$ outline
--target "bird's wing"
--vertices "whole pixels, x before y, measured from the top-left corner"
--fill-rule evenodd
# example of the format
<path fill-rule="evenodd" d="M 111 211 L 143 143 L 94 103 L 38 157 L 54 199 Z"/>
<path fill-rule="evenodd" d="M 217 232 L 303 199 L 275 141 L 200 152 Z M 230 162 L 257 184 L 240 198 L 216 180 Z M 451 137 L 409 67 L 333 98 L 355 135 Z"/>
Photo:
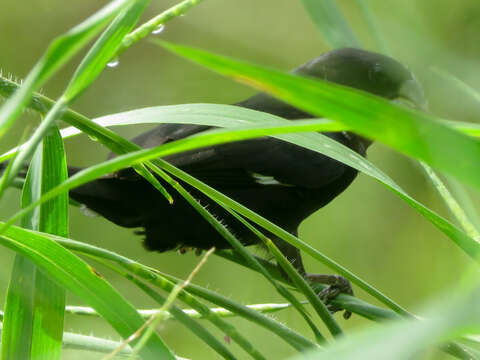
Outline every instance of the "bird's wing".
<path fill-rule="evenodd" d="M 219 145 L 194 150 L 165 157 L 164 159 L 206 183 L 217 188 L 228 188 L 274 186 L 296 186 L 308 188 L 318 188 L 326 185 L 334 181 L 344 174 L 346 165 L 316 152 L 270 137 L 261 138 Z M 195 125 L 166 124 L 157 127 L 132 139 L 135 143 L 144 148 L 148 148 L 180 139 L 211 129 L 211 127 Z M 140 177 L 130 168 L 117 173 L 116 177 L 133 180 Z M 326 135 L 340 142 L 346 141 L 341 133 L 327 133 Z"/>
<path fill-rule="evenodd" d="M 295 186 L 309 188 L 320 188 L 334 181 L 344 174 L 347 166 L 322 154 L 270 137 L 261 138 L 224 144 L 172 155 L 164 159 L 210 185 L 219 188 L 273 186 Z M 340 133 L 332 133 L 327 136 L 345 141 Z"/>
<path fill-rule="evenodd" d="M 143 148 L 150 148 L 173 141 L 185 138 L 192 135 L 211 129 L 212 127 L 203 125 L 183 124 L 162 124 L 149 131 L 143 133 L 131 140 L 133 142 Z"/>

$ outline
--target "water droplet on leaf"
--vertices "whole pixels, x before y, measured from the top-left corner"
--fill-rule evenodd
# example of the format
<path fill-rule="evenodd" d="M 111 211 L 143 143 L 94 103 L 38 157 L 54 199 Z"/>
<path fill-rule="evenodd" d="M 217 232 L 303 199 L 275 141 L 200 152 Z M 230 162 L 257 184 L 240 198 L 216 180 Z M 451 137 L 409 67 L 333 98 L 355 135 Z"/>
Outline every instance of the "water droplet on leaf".
<path fill-rule="evenodd" d="M 108 61 L 107 65 L 108 67 L 113 68 L 117 67 L 119 64 L 119 59 L 117 58 L 112 59 L 109 63 Z"/>
<path fill-rule="evenodd" d="M 159 24 L 161 25 L 158 25 L 156 29 L 152 31 L 152 34 L 156 35 L 161 33 L 161 31 L 162 33 L 165 27 L 163 24 Z"/>

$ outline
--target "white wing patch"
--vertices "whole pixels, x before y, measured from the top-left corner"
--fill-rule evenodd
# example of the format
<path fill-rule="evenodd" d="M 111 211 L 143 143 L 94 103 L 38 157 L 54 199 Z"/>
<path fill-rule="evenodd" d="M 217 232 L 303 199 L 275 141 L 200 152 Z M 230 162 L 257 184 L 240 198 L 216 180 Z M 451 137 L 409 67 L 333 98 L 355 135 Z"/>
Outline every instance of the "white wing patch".
<path fill-rule="evenodd" d="M 294 186 L 294 185 L 282 183 L 277 180 L 272 176 L 265 175 L 257 173 L 250 173 L 256 183 L 263 185 L 277 185 L 281 186 L 290 187 Z"/>

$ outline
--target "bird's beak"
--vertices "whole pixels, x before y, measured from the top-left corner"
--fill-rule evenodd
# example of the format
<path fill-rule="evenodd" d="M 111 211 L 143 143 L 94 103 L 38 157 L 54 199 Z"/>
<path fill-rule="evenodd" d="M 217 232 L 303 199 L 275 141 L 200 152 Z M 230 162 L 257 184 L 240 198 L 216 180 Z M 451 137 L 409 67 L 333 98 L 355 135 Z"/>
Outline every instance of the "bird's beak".
<path fill-rule="evenodd" d="M 418 81 L 414 79 L 411 79 L 404 82 L 401 86 L 398 92 L 398 98 L 393 101 L 401 104 L 405 104 L 408 106 L 419 109 L 424 111 L 428 111 L 428 103 L 425 98 L 423 90 L 421 86 Z"/>

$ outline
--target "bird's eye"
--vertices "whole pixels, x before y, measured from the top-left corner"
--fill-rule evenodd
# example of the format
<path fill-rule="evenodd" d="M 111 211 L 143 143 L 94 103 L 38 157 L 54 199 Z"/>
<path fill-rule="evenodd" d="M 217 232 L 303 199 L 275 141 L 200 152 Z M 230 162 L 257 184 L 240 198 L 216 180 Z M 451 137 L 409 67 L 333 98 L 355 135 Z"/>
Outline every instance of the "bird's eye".
<path fill-rule="evenodd" d="M 377 81 L 382 77 L 383 71 L 383 67 L 379 64 L 377 63 L 369 69 L 368 75 L 370 80 L 374 80 Z"/>
<path fill-rule="evenodd" d="M 378 63 L 373 66 L 373 71 L 376 73 L 380 73 L 383 69 L 383 67 Z"/>

